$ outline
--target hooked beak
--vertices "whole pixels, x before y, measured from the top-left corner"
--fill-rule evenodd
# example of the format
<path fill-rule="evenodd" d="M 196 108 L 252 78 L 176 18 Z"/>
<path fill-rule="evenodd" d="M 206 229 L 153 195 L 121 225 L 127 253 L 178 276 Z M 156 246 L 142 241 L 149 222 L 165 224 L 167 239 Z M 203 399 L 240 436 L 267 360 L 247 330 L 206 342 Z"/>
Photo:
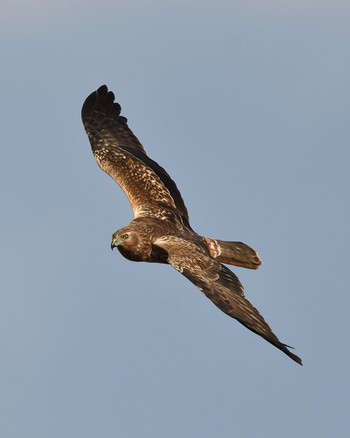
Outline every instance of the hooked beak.
<path fill-rule="evenodd" d="M 116 247 L 123 244 L 123 239 L 120 237 L 119 236 L 117 240 L 116 241 L 113 237 L 111 244 L 111 250 L 112 250 Z"/>

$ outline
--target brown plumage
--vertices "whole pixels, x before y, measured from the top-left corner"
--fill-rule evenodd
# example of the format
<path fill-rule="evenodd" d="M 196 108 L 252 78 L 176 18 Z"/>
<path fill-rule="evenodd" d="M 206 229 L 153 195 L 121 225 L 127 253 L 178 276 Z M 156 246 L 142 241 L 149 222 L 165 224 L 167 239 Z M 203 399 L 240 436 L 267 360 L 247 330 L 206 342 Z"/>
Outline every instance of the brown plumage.
<path fill-rule="evenodd" d="M 259 312 L 245 297 L 243 287 L 236 275 L 222 263 L 253 269 L 257 269 L 262 263 L 256 251 L 243 243 L 217 240 L 198 235 L 191 227 L 186 206 L 176 185 L 165 170 L 149 157 L 144 148 L 128 126 L 126 118 L 120 115 L 121 109 L 120 105 L 114 101 L 114 94 L 104 85 L 87 97 L 82 109 L 82 119 L 91 144 L 94 156 L 99 166 L 119 184 L 126 194 L 132 206 L 134 218 L 130 225 L 120 229 L 113 234 L 111 247 L 117 247 L 121 254 L 129 260 L 162 263 L 168 263 L 192 282 L 221 310 L 272 344 L 298 363 L 302 364 L 301 359 L 290 351 L 288 346 L 280 342 Z"/>

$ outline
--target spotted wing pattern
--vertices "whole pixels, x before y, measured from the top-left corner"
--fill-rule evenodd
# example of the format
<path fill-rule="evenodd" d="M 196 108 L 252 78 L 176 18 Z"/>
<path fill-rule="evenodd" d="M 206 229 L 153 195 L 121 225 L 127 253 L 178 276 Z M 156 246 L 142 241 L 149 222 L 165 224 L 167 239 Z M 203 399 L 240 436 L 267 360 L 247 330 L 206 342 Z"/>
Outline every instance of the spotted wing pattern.
<path fill-rule="evenodd" d="M 108 90 L 106 86 L 102 86 L 87 98 L 82 109 L 82 119 L 91 144 L 94 155 L 100 167 L 118 183 L 125 192 L 132 206 L 135 218 L 130 225 L 113 234 L 112 247 L 116 246 L 124 256 L 131 260 L 163 263 L 167 262 L 199 288 L 219 309 L 268 341 L 298 363 L 302 364 L 301 359 L 290 351 L 288 345 L 281 343 L 259 312 L 246 298 L 243 287 L 236 275 L 220 262 L 256 269 L 263 263 L 255 250 L 240 242 L 223 241 L 205 238 L 195 233 L 190 226 L 187 209 L 179 191 L 167 172 L 148 156 L 144 148 L 128 126 L 126 118 L 120 115 L 121 109 L 119 104 L 115 102 L 114 94 Z"/>
<path fill-rule="evenodd" d="M 86 100 L 82 109 L 82 120 L 90 141 L 95 158 L 100 167 L 118 183 L 126 194 L 131 204 L 135 217 L 149 215 L 169 218 L 173 216 L 174 210 L 178 213 L 185 225 L 189 226 L 189 219 L 187 210 L 181 195 L 176 185 L 165 170 L 149 157 L 144 148 L 128 126 L 126 118 L 120 115 L 121 109 L 120 105 L 114 101 L 114 94 L 104 85 L 90 95 Z"/>
<path fill-rule="evenodd" d="M 196 243 L 173 236 L 166 236 L 155 241 L 155 244 L 167 251 L 169 255 L 167 262 L 199 288 L 218 308 L 231 317 L 237 320 L 250 330 L 259 335 L 279 349 L 299 364 L 301 364 L 301 359 L 297 356 L 289 351 L 286 344 L 281 343 L 269 326 L 263 317 L 244 295 L 244 290 L 237 276 L 225 266 L 215 260 L 207 254 Z"/>

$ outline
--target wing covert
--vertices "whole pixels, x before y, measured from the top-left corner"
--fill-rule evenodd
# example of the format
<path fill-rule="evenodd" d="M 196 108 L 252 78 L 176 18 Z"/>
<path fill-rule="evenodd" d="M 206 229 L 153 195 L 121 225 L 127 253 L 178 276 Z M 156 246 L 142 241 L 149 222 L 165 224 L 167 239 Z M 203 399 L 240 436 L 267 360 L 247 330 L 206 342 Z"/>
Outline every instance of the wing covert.
<path fill-rule="evenodd" d="M 221 264 L 208 255 L 204 250 L 193 242 L 173 236 L 167 236 L 156 240 L 155 244 L 166 250 L 169 254 L 168 263 L 194 284 L 222 311 L 242 324 L 250 330 L 262 337 L 267 341 L 282 351 L 297 363 L 302 364 L 301 359 L 297 356 L 289 351 L 286 344 L 281 343 L 263 317 L 244 295 L 244 290 L 237 276 L 225 266 Z"/>
<path fill-rule="evenodd" d="M 126 118 L 120 115 L 121 107 L 115 100 L 114 94 L 104 85 L 88 96 L 82 108 L 82 120 L 90 141 L 94 155 L 100 167 L 118 183 L 126 194 L 132 206 L 135 216 L 140 215 L 167 215 L 166 210 L 176 211 L 182 218 L 185 225 L 189 227 L 189 219 L 187 210 L 181 195 L 175 183 L 164 169 L 148 156 L 143 146 L 128 126 Z"/>

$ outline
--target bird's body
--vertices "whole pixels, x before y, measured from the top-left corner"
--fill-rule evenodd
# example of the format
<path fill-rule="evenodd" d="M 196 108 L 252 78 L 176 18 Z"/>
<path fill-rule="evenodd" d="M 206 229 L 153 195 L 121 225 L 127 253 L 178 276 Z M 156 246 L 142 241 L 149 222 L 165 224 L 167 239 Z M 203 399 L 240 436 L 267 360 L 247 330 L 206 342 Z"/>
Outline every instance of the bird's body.
<path fill-rule="evenodd" d="M 245 297 L 243 287 L 236 275 L 222 263 L 253 269 L 257 269 L 262 263 L 256 251 L 242 242 L 223 241 L 198 235 L 191 227 L 186 206 L 176 185 L 165 170 L 149 157 L 142 145 L 129 128 L 125 117 L 120 116 L 121 106 L 114 101 L 114 94 L 108 90 L 106 86 L 102 86 L 87 98 L 82 109 L 82 119 L 89 138 L 95 158 L 100 167 L 116 181 L 125 192 L 133 208 L 134 218 L 130 224 L 114 233 L 112 239 L 112 248 L 117 247 L 121 254 L 129 260 L 169 264 L 191 281 L 220 309 L 278 348 L 301 365 L 301 359 L 289 351 L 287 345 L 280 342 L 264 319 L 257 310 Z"/>

